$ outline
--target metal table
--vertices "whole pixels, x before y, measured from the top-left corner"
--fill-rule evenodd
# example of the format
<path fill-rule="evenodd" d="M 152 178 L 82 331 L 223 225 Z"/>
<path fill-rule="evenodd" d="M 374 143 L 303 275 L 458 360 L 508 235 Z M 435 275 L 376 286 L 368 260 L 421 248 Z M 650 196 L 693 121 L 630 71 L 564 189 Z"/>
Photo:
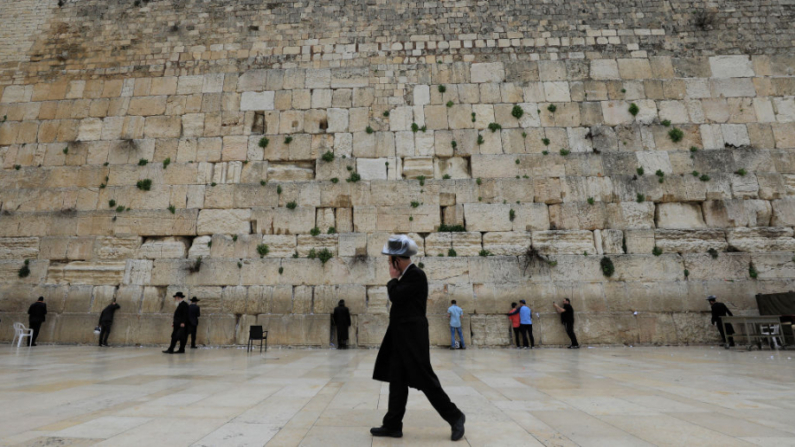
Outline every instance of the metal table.
<path fill-rule="evenodd" d="M 734 333 L 733 337 L 745 336 L 747 345 L 749 352 L 755 346 L 761 350 L 762 342 L 766 341 L 769 346 L 774 346 L 774 338 L 780 339 L 783 349 L 790 345 L 787 341 L 785 332 L 783 326 L 792 324 L 782 322 L 780 316 L 723 316 L 720 323 L 724 326 L 724 333 L 728 337 L 727 327 L 730 323 L 744 328 L 744 334 Z M 778 334 L 772 334 L 774 325 L 779 327 Z"/>

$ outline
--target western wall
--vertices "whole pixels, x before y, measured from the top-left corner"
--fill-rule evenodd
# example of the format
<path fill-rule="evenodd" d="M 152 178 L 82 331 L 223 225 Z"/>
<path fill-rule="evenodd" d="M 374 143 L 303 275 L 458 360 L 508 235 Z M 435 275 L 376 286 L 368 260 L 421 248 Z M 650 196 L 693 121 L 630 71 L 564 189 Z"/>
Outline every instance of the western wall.
<path fill-rule="evenodd" d="M 246 342 L 249 324 L 264 324 L 272 345 L 328 346 L 334 335 L 328 313 L 343 298 L 353 313 L 352 346 L 378 346 L 388 321 L 386 260 L 378 254 L 390 233 L 409 233 L 418 243 L 430 286 L 428 310 L 433 344 L 450 344 L 446 310 L 452 298 L 464 309 L 466 339 L 477 346 L 509 345 L 509 303 L 525 298 L 533 309 L 536 340 L 542 345 L 563 345 L 568 341 L 550 302 L 572 297 L 578 336 L 584 344 L 690 344 L 716 341 L 704 297 L 713 293 L 739 314 L 756 314 L 755 294 L 790 291 L 795 280 L 795 3 L 791 0 L 703 2 L 681 1 L 398 1 L 102 0 L 19 0 L 0 3 L 0 339 L 11 340 L 13 321 L 27 322 L 26 308 L 42 294 L 50 311 L 40 342 L 94 343 L 98 314 L 115 296 L 119 304 L 110 344 L 154 344 L 168 341 L 175 291 L 201 298 L 200 343 L 219 346 Z"/>

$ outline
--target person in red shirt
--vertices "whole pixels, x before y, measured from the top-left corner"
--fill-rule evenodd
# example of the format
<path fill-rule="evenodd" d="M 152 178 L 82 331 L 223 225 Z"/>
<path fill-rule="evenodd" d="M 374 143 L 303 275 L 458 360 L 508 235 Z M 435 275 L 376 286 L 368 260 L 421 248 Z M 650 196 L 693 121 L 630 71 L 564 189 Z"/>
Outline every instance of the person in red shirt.
<path fill-rule="evenodd" d="M 517 307 L 517 302 L 511 303 L 512 311 L 507 314 L 511 322 L 514 334 L 515 335 L 516 347 L 520 349 L 520 343 L 519 339 L 520 331 L 520 319 L 519 310 Z"/>

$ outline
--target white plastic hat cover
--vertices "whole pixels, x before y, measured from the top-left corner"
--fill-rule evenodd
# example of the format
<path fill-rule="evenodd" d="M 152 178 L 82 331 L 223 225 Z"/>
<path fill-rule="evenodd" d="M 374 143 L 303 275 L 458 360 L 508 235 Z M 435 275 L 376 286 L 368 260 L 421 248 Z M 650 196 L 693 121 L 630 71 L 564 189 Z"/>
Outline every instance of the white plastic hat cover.
<path fill-rule="evenodd" d="M 385 245 L 382 251 L 382 254 L 387 255 L 407 257 L 415 256 L 418 252 L 418 245 L 411 239 L 403 234 L 398 236 L 392 236 Z"/>

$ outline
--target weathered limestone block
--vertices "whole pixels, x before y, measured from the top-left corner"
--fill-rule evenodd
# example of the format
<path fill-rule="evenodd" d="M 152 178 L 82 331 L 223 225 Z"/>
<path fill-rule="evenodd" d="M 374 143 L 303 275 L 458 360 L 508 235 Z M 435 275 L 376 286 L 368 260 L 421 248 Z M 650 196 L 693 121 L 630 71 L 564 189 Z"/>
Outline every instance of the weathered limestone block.
<path fill-rule="evenodd" d="M 693 203 L 661 203 L 657 205 L 655 218 L 658 228 L 675 229 L 687 229 L 702 228 L 706 227 L 704 222 L 700 205 Z"/>
<path fill-rule="evenodd" d="M 482 248 L 481 239 L 482 241 L 482 236 L 480 232 L 452 232 L 452 247 L 458 256 L 478 256 Z"/>
<path fill-rule="evenodd" d="M 26 237 L 24 238 L 0 238 L 0 260 L 10 260 L 33 259 L 38 257 L 39 253 L 39 237 Z"/>
<path fill-rule="evenodd" d="M 606 211 L 608 222 L 608 226 L 613 229 L 638 229 L 655 228 L 654 219 L 655 207 L 653 203 L 645 202 L 641 203 L 633 202 L 622 202 L 620 203 L 610 203 L 606 205 Z"/>
<path fill-rule="evenodd" d="M 455 157 L 451 158 L 438 158 L 434 159 L 434 178 L 443 178 L 448 175 L 452 179 L 465 179 L 470 177 L 469 170 L 469 164 L 466 158 L 459 157 Z M 405 163 L 404 165 L 404 171 L 405 169 Z"/>
<path fill-rule="evenodd" d="M 252 213 L 252 219 L 257 221 L 257 227 L 264 234 L 288 235 L 293 234 L 309 233 L 311 229 L 315 227 L 315 208 L 299 206 L 292 210 L 287 207 L 255 209 Z"/>
<path fill-rule="evenodd" d="M 195 258 L 200 256 L 204 258 L 210 256 L 210 244 L 212 240 L 212 236 L 200 236 L 193 239 L 191 246 L 188 252 L 188 258 Z"/>
<path fill-rule="evenodd" d="M 520 256 L 524 255 L 528 247 L 530 247 L 532 242 L 531 232 L 512 231 L 510 232 L 490 232 L 483 234 L 483 248 L 495 256 Z"/>
<path fill-rule="evenodd" d="M 710 249 L 714 249 L 720 251 L 724 251 L 728 247 L 723 230 L 714 229 L 696 230 L 673 230 L 661 229 L 655 231 L 655 245 L 666 253 L 703 253 Z"/>
<path fill-rule="evenodd" d="M 172 214 L 169 210 L 147 211 L 132 210 L 119 214 L 113 228 L 116 235 L 167 236 L 191 236 L 196 234 L 198 209 L 191 210 L 181 209 Z M 106 224 L 101 221 L 96 224 Z"/>
<path fill-rule="evenodd" d="M 428 178 L 434 178 L 434 160 L 431 158 L 406 158 L 403 160 L 402 171 L 403 178 L 416 178 L 422 176 Z"/>
<path fill-rule="evenodd" d="M 296 249 L 300 257 L 304 257 L 308 255 L 313 248 L 316 253 L 324 249 L 328 249 L 332 254 L 337 255 L 338 241 L 338 236 L 335 234 L 322 234 L 317 236 L 305 235 L 297 235 Z"/>
<path fill-rule="evenodd" d="M 187 251 L 187 242 L 184 238 L 167 237 L 163 238 L 157 238 L 149 239 L 143 243 L 137 253 L 137 257 L 149 259 L 170 258 L 185 258 Z"/>
<path fill-rule="evenodd" d="M 210 234 L 221 233 L 230 234 L 249 233 L 251 228 L 250 221 L 252 217 L 251 210 L 243 209 L 218 210 L 210 209 L 200 210 L 197 225 L 197 232 L 200 234 Z"/>
<path fill-rule="evenodd" d="M 624 232 L 620 230 L 608 229 L 600 231 L 602 242 L 602 253 L 607 254 L 624 254 L 623 244 Z"/>
<path fill-rule="evenodd" d="M 751 254 L 752 263 L 758 274 L 757 279 L 761 280 L 782 279 L 791 279 L 795 274 L 795 262 L 792 262 L 792 253 L 767 253 L 763 254 Z"/>
<path fill-rule="evenodd" d="M 440 225 L 441 221 L 440 211 L 438 205 L 422 205 L 415 208 L 411 206 L 380 207 L 377 209 L 376 222 L 376 231 L 389 232 L 432 232 Z"/>
<path fill-rule="evenodd" d="M 426 256 L 447 256 L 448 252 L 452 247 L 452 232 L 440 232 L 438 233 L 432 233 L 425 237 L 425 252 Z"/>
<path fill-rule="evenodd" d="M 64 264 L 59 263 L 51 265 L 47 273 L 47 282 L 58 284 L 82 284 L 105 285 L 117 285 L 122 283 L 126 264 L 125 262 L 88 262 L 76 261 Z"/>
<path fill-rule="evenodd" d="M 330 341 L 330 319 L 328 315 L 258 315 L 257 324 L 262 325 L 264 330 L 268 331 L 269 342 L 275 345 L 296 346 L 327 346 Z"/>
<path fill-rule="evenodd" d="M 576 230 L 581 229 L 590 230 L 601 229 L 607 227 L 607 218 L 604 204 L 600 202 L 591 205 L 586 202 L 566 202 L 566 203 L 549 206 L 550 224 L 553 228 L 564 230 Z"/>
<path fill-rule="evenodd" d="M 620 255 L 610 256 L 615 266 L 615 274 L 611 279 L 619 281 L 659 281 L 680 280 L 684 279 L 684 268 L 682 259 L 679 255 L 665 254 L 659 256 L 655 256 L 651 254 L 645 255 Z"/>
<path fill-rule="evenodd" d="M 736 253 L 721 253 L 718 257 L 713 259 L 708 253 L 694 254 L 683 254 L 684 266 L 689 272 L 688 280 L 728 280 L 735 281 L 749 278 L 749 266 L 751 259 L 750 254 Z"/>
<path fill-rule="evenodd" d="M 270 181 L 282 182 L 301 181 L 305 181 L 314 179 L 314 162 L 292 162 L 288 163 L 272 162 L 268 164 L 267 177 Z"/>
<path fill-rule="evenodd" d="M 624 231 L 624 242 L 626 246 L 626 252 L 630 254 L 645 254 L 652 253 L 655 243 L 655 232 L 651 229 L 633 229 Z"/>
<path fill-rule="evenodd" d="M 473 63 L 470 68 L 471 72 L 471 82 L 476 83 L 503 82 L 505 78 L 505 70 L 502 62 L 496 62 L 492 63 Z"/>
<path fill-rule="evenodd" d="M 782 227 L 761 227 L 757 228 L 744 228 L 728 229 L 726 232 L 728 244 L 732 249 L 744 252 L 764 252 L 795 251 L 795 240 L 792 228 Z"/>
<path fill-rule="evenodd" d="M 710 57 L 709 62 L 713 78 L 719 78 L 754 77 L 754 71 L 749 56 L 742 55 L 736 56 L 718 56 Z"/>
<path fill-rule="evenodd" d="M 771 220 L 771 226 L 795 226 L 795 199 L 781 199 L 779 200 L 774 200 L 771 202 L 773 210 L 773 216 Z"/>
<path fill-rule="evenodd" d="M 367 347 L 376 347 L 380 345 L 386 332 L 389 320 L 388 315 L 379 313 L 358 314 L 357 325 L 358 346 Z M 354 329 L 350 327 L 349 331 Z"/>
<path fill-rule="evenodd" d="M 544 255 L 583 254 L 583 253 L 594 254 L 596 253 L 593 234 L 591 231 L 580 230 L 558 231 L 532 231 L 532 238 L 533 247 Z"/>
<path fill-rule="evenodd" d="M 769 201 L 763 200 L 717 200 L 703 202 L 704 220 L 708 226 L 721 228 L 732 227 L 750 227 L 765 226 L 769 225 L 772 215 L 772 207 Z"/>

